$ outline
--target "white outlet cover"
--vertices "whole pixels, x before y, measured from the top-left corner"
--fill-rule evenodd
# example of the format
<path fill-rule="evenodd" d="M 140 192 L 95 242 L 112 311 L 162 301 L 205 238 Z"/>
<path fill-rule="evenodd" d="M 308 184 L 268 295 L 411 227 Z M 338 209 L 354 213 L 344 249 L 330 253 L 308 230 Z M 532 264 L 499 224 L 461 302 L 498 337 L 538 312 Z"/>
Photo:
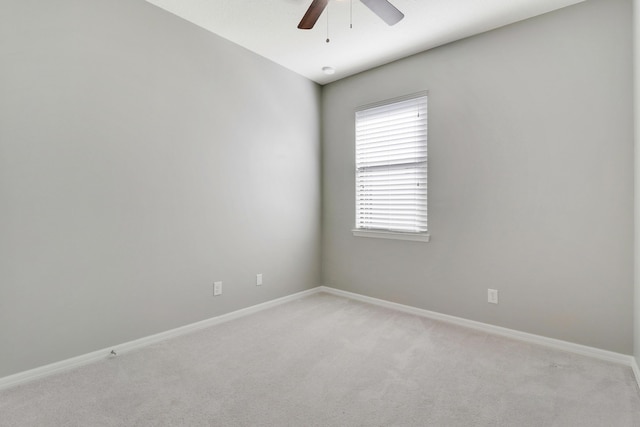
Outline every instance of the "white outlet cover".
<path fill-rule="evenodd" d="M 489 303 L 498 304 L 498 291 L 494 289 L 488 289 L 488 301 Z"/>
<path fill-rule="evenodd" d="M 261 273 L 256 275 L 256 285 L 259 286 L 263 284 L 263 278 Z"/>
<path fill-rule="evenodd" d="M 218 282 L 214 282 L 213 293 L 214 296 L 218 296 L 222 294 L 222 282 L 220 281 Z"/>

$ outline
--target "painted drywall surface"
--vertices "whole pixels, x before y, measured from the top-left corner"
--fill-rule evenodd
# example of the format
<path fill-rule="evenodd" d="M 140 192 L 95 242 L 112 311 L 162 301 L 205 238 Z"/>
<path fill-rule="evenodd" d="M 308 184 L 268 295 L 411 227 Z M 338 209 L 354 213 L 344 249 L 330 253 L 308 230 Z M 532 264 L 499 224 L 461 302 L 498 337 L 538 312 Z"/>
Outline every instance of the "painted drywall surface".
<path fill-rule="evenodd" d="M 143 1 L 77 0 L 56 1 L 4 0 L 0 20 L 0 344 L 0 377 L 156 333 L 319 285 L 320 260 L 320 88 L 316 84 Z M 212 298 L 212 281 L 223 280 L 223 296 Z M 255 273 L 264 274 L 264 286 L 255 287 Z"/>
<path fill-rule="evenodd" d="M 633 30 L 634 84 L 634 128 L 635 132 L 634 147 L 635 182 L 634 229 L 634 340 L 634 354 L 637 364 L 640 360 L 640 0 L 633 0 Z"/>
<path fill-rule="evenodd" d="M 323 283 L 337 288 L 452 315 L 627 354 L 633 352 L 633 164 L 631 2 L 627 0 L 593 0 L 438 48 L 323 87 Z M 350 233 L 354 222 L 353 111 L 358 106 L 422 90 L 429 90 L 429 225 L 432 242 L 422 243 L 355 237 Z M 500 304 L 487 304 L 487 288 L 499 290 Z"/>

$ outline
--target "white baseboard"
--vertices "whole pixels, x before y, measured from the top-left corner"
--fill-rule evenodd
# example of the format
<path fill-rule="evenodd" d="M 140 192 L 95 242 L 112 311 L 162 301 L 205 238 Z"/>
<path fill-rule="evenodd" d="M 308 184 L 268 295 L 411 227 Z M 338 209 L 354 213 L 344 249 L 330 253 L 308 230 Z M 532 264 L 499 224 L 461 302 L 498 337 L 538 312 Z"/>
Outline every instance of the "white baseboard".
<path fill-rule="evenodd" d="M 118 355 L 169 339 L 193 332 L 205 328 L 255 313 L 309 295 L 320 292 L 321 288 L 318 287 L 269 301 L 208 319 L 135 340 L 54 363 L 5 377 L 0 378 L 0 391 L 12 387 L 85 365 L 112 357 L 112 350 Z"/>
<path fill-rule="evenodd" d="M 640 369 L 638 365 L 637 360 L 635 357 L 632 357 L 632 359 L 631 366 L 634 373 L 637 384 L 640 390 Z"/>
<path fill-rule="evenodd" d="M 505 328 L 475 321 L 439 313 L 414 307 L 340 290 L 322 285 L 321 290 L 327 293 L 352 299 L 428 318 L 458 325 L 492 334 L 511 338 L 552 348 L 632 367 L 636 360 L 631 356 L 591 347 Z M 634 370 L 637 382 L 640 374 L 639 370 Z"/>
<path fill-rule="evenodd" d="M 496 335 L 504 336 L 526 342 L 532 343 L 602 360 L 617 363 L 631 367 L 640 388 L 640 369 L 635 358 L 631 356 L 514 330 L 435 312 L 324 286 L 320 286 L 222 315 L 125 343 L 75 357 L 12 375 L 0 379 L 0 390 L 2 390 L 95 362 L 109 358 L 112 351 L 121 354 L 202 329 L 232 320 L 319 292 L 323 292 L 432 319 L 446 322 Z"/>

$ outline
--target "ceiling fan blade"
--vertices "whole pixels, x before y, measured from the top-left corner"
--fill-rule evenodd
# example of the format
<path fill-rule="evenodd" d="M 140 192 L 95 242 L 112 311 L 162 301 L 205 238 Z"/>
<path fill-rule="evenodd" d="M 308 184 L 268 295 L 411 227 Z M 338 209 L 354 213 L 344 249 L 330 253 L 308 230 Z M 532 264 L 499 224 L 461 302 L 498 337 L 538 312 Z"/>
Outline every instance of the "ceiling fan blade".
<path fill-rule="evenodd" d="M 404 18 L 404 14 L 401 12 L 387 0 L 360 0 L 361 2 L 377 15 L 385 22 L 390 26 L 394 25 Z"/>
<path fill-rule="evenodd" d="M 311 4 L 300 22 L 298 26 L 299 29 L 312 29 L 315 24 L 323 12 L 327 5 L 329 0 L 313 0 Z"/>

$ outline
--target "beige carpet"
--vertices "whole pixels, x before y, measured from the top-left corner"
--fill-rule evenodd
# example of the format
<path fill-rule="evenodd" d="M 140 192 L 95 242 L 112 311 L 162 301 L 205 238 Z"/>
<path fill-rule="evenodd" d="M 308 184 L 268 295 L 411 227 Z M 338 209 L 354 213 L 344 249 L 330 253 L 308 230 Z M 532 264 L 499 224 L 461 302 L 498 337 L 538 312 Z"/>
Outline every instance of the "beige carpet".
<path fill-rule="evenodd" d="M 640 396 L 630 368 L 561 352 L 324 294 L 317 294 L 271 309 L 56 376 L 0 392 L 0 426 L 455 426 L 640 426 Z"/>

